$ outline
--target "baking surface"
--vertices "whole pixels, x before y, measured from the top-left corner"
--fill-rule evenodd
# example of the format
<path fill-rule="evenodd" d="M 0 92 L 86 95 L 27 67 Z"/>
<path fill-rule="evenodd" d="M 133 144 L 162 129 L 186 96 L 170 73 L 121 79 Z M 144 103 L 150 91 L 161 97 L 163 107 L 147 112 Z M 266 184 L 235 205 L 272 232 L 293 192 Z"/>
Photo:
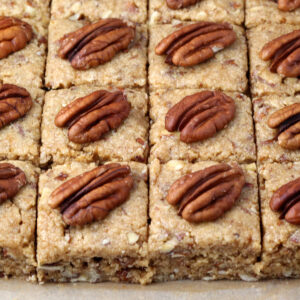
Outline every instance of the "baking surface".
<path fill-rule="evenodd" d="M 79 283 L 75 284 L 50 284 L 40 285 L 14 280 L 0 280 L 1 300 L 26 300 L 47 299 L 45 300 L 70 299 L 100 299 L 122 300 L 126 299 L 147 300 L 173 300 L 182 299 L 197 300 L 201 299 L 244 300 L 252 299 L 259 300 L 295 300 L 300 298 L 300 280 L 280 280 L 256 282 L 226 281 L 207 282 L 205 281 L 184 281 L 172 282 L 161 284 L 154 284 L 147 286 L 106 283 L 92 284 Z"/>

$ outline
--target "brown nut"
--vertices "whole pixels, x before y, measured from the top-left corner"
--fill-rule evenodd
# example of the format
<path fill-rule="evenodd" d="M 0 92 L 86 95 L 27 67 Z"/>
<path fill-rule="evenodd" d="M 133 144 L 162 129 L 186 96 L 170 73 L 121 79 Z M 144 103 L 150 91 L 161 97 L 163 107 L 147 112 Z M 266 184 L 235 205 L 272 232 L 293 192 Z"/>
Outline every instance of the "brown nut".
<path fill-rule="evenodd" d="M 168 7 L 172 9 L 179 9 L 187 7 L 192 5 L 198 2 L 200 0 L 166 0 L 167 4 Z"/>
<path fill-rule="evenodd" d="M 232 207 L 240 195 L 245 182 L 243 171 L 236 165 L 232 167 L 228 164 L 222 163 L 184 176 L 175 181 L 169 190 L 167 197 L 167 201 L 172 205 L 179 205 L 179 209 L 178 214 L 182 216 L 187 221 L 196 223 L 216 220 Z"/>
<path fill-rule="evenodd" d="M 55 125 L 59 127 L 68 127 L 69 129 L 68 134 L 69 140 L 80 144 L 93 142 L 101 139 L 104 134 L 119 127 L 128 116 L 131 108 L 130 104 L 127 100 L 125 95 L 121 91 L 111 92 L 103 90 L 98 90 L 84 97 L 75 100 L 61 110 L 57 115 L 55 119 Z"/>
<path fill-rule="evenodd" d="M 0 166 L 0 203 L 2 203 L 8 199 L 12 199 L 27 182 L 25 173 L 20 169 L 9 163 L 1 163 Z"/>
<path fill-rule="evenodd" d="M 278 8 L 283 11 L 291 11 L 296 9 L 300 7 L 300 0 L 278 0 Z"/>
<path fill-rule="evenodd" d="M 236 35 L 232 28 L 229 24 L 224 23 L 198 22 L 181 28 L 165 38 L 156 46 L 155 51 L 157 55 L 161 55 L 166 54 L 166 63 L 173 65 L 186 67 L 196 65 L 205 61 L 213 57 L 218 52 L 232 44 L 236 39 Z"/>
<path fill-rule="evenodd" d="M 4 84 L 0 86 L 0 129 L 5 126 L 18 119 L 22 117 L 31 109 L 32 105 L 32 99 L 30 95 L 26 89 L 10 84 Z"/>
<path fill-rule="evenodd" d="M 4 58 L 12 53 L 23 49 L 32 38 L 33 34 L 31 25 L 19 19 L 11 17 L 1 16 L 0 19 L 0 59 Z"/>
<path fill-rule="evenodd" d="M 276 212 L 281 212 L 279 219 L 283 219 L 284 218 L 287 222 L 298 225 L 300 225 L 300 177 L 282 186 L 275 192 L 274 192 L 269 204 L 271 209 Z"/>
<path fill-rule="evenodd" d="M 121 20 L 117 19 L 103 19 L 95 23 L 84 26 L 76 31 L 65 35 L 60 41 L 60 47 L 58 51 L 58 56 L 62 58 L 67 59 L 70 61 L 73 68 L 81 70 L 85 70 L 105 63 L 109 61 L 119 52 L 128 48 L 130 42 L 134 39 L 135 33 L 135 29 L 129 26 Z"/>
<path fill-rule="evenodd" d="M 66 224 L 74 226 L 79 224 L 80 226 L 99 220 L 104 219 L 109 213 L 109 212 L 123 203 L 127 200 L 134 183 L 131 173 L 130 167 L 125 165 L 121 165 L 117 163 L 112 163 L 110 164 L 102 165 L 88 172 L 86 172 L 67 181 L 53 191 L 50 197 L 49 202 L 50 207 L 55 208 L 60 207 L 63 219 Z"/>
<path fill-rule="evenodd" d="M 278 133 L 275 139 L 278 139 L 278 142 L 281 147 L 292 150 L 300 149 L 300 103 L 296 103 L 285 107 L 275 112 L 269 117 L 268 122 L 268 126 L 273 129 L 278 128 Z"/>
<path fill-rule="evenodd" d="M 177 130 L 180 131 L 180 140 L 186 143 L 190 143 L 206 139 L 214 135 L 218 131 L 222 129 L 234 118 L 235 112 L 235 104 L 233 100 L 222 92 L 203 91 L 184 98 L 170 109 L 167 114 L 165 120 L 165 127 L 168 131 L 172 132 Z"/>
<path fill-rule="evenodd" d="M 262 49 L 260 53 L 260 57 L 265 61 L 272 60 L 270 67 L 270 72 L 277 73 L 286 77 L 298 77 L 300 74 L 300 30 L 296 30 L 289 33 L 281 36 L 267 43 Z"/>

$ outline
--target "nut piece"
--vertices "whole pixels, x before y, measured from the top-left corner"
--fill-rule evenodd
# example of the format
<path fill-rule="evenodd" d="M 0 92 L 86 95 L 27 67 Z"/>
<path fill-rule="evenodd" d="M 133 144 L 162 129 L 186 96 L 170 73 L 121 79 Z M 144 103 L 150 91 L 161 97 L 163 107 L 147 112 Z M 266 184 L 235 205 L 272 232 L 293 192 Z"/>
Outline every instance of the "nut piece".
<path fill-rule="evenodd" d="M 1 163 L 0 166 L 0 203 L 2 203 L 6 200 L 8 199 L 12 199 L 27 182 L 25 174 L 22 170 L 9 163 Z"/>
<path fill-rule="evenodd" d="M 284 219 L 288 222 L 293 224 L 300 225 L 300 177 L 280 187 L 273 195 L 271 199 L 269 204 L 271 209 L 276 212 L 281 212 L 280 219 Z"/>
<path fill-rule="evenodd" d="M 216 220 L 232 207 L 240 195 L 245 182 L 244 173 L 238 165 L 233 166 L 223 163 L 221 164 L 215 165 L 199 171 L 185 175 L 173 183 L 167 195 L 167 201 L 172 205 L 179 205 L 178 214 L 182 216 L 186 221 L 197 223 Z"/>
<path fill-rule="evenodd" d="M 224 23 L 198 22 L 193 24 L 185 26 L 163 39 L 156 47 L 155 51 L 157 55 L 161 55 L 166 54 L 167 56 L 165 62 L 169 64 L 186 67 L 196 65 L 205 61 L 213 57 L 215 53 L 220 51 L 232 44 L 236 39 L 236 35 L 232 28 L 228 23 Z"/>
<path fill-rule="evenodd" d="M 109 61 L 119 52 L 128 48 L 128 46 L 135 36 L 135 29 L 129 26 L 121 20 L 109 18 L 111 19 L 102 19 L 95 23 L 84 26 L 78 30 L 64 35 L 60 42 L 60 47 L 58 51 L 58 56 L 62 58 L 67 59 L 70 61 L 73 68 L 81 70 L 85 70 L 105 63 Z"/>
<path fill-rule="evenodd" d="M 281 36 L 267 43 L 262 49 L 260 53 L 260 57 L 265 61 L 272 60 L 270 67 L 270 72 L 277 73 L 286 77 L 298 77 L 300 74 L 300 30 L 296 30 L 289 33 Z"/>
<path fill-rule="evenodd" d="M 131 107 L 124 94 L 120 91 L 110 92 L 103 90 L 98 90 L 84 97 L 77 99 L 62 109 L 57 115 L 55 119 L 55 125 L 59 127 L 69 127 L 68 136 L 70 141 L 80 144 L 94 142 L 101 139 L 103 135 L 111 130 L 118 128 L 124 120 L 128 117 Z"/>
<path fill-rule="evenodd" d="M 300 7 L 300 0 L 278 0 L 278 8 L 283 11 L 291 11 L 296 9 Z"/>
<path fill-rule="evenodd" d="M 1 16 L 0 19 L 0 59 L 4 58 L 12 53 L 20 50 L 24 48 L 28 42 L 32 39 L 33 35 L 32 28 L 29 24 L 16 18 L 11 17 Z"/>
<path fill-rule="evenodd" d="M 0 86 L 0 129 L 5 126 L 18 119 L 25 115 L 32 107 L 32 99 L 30 95 L 26 89 L 10 84 L 4 84 Z"/>
<path fill-rule="evenodd" d="M 52 208 L 60 207 L 63 219 L 66 224 L 74 226 L 77 225 L 84 225 L 94 221 L 104 219 L 109 213 L 109 212 L 123 203 L 127 200 L 134 183 L 131 173 L 130 167 L 125 165 L 121 165 L 117 163 L 103 165 L 73 178 L 64 183 L 51 193 L 49 204 Z"/>
<path fill-rule="evenodd" d="M 183 98 L 180 102 L 173 106 L 168 112 L 165 119 L 165 127 L 168 131 L 172 132 L 177 130 L 180 131 L 180 140 L 186 143 L 190 143 L 200 141 L 208 138 L 214 135 L 218 131 L 222 129 L 234 118 L 235 112 L 235 104 L 233 100 L 222 92 L 204 91 Z"/>
<path fill-rule="evenodd" d="M 198 2 L 200 0 L 166 0 L 167 4 L 168 7 L 172 9 L 179 9 L 187 7 L 192 5 Z"/>
<path fill-rule="evenodd" d="M 269 117 L 268 122 L 268 126 L 273 129 L 277 128 L 278 130 L 277 137 L 276 135 L 275 140 L 278 139 L 278 142 L 281 147 L 292 150 L 299 149 L 300 147 L 300 103 L 296 103 L 285 107 L 275 112 Z"/>

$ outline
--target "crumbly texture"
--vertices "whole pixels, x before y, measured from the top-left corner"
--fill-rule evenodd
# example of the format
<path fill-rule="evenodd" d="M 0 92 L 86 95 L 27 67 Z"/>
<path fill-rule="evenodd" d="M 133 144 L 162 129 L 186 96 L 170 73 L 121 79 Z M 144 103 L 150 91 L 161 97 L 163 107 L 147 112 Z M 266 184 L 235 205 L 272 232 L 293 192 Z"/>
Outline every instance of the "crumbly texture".
<path fill-rule="evenodd" d="M 275 162 L 300 161 L 300 150 L 290 150 L 282 148 L 278 143 L 275 137 L 276 137 L 278 130 L 270 128 L 267 123 L 269 118 L 271 114 L 278 110 L 295 103 L 300 103 L 300 96 L 296 96 L 292 97 L 272 95 L 254 99 L 254 117 L 256 130 L 257 150 L 258 159 L 260 163 L 269 162 Z"/>
<path fill-rule="evenodd" d="M 46 57 L 47 31 L 40 23 L 33 20 L 24 18 L 22 20 L 28 23 L 32 26 L 34 35 L 31 41 L 22 49 L 9 55 L 9 56 L 0 60 L 0 82 L 7 83 L 12 83 L 16 85 L 23 86 L 27 86 L 39 88 L 42 87 L 42 78 L 44 74 L 44 69 Z"/>
<path fill-rule="evenodd" d="M 104 1 L 94 0 L 53 0 L 52 3 L 51 14 L 52 18 L 63 19 L 78 20 L 82 18 L 86 18 L 92 21 L 97 20 L 101 18 L 120 18 L 134 22 L 139 23 L 145 23 L 147 16 L 147 0 L 108 0 Z"/>
<path fill-rule="evenodd" d="M 23 160 L 28 160 L 37 165 L 39 164 L 40 135 L 40 127 L 42 115 L 42 108 L 44 97 L 44 91 L 40 89 L 22 86 L 31 94 L 33 103 L 32 108 L 21 118 L 0 129 L 0 160 L 6 159 Z"/>
<path fill-rule="evenodd" d="M 300 91 L 300 81 L 296 78 L 285 77 L 276 73 L 272 73 L 269 69 L 272 60 L 265 61 L 260 58 L 259 53 L 266 43 L 267 43 L 278 37 L 291 32 L 299 28 L 293 25 L 283 25 L 275 24 L 271 25 L 265 24 L 249 30 L 247 33 L 249 45 L 250 69 L 251 90 L 253 96 L 260 96 L 272 94 L 284 95 L 294 95 Z"/>
<path fill-rule="evenodd" d="M 10 16 L 19 18 L 24 20 L 29 19 L 35 20 L 36 22 L 41 24 L 45 29 L 48 27 L 50 14 L 49 15 L 50 8 L 49 10 L 50 0 L 26 0 L 28 1 L 22 0 L 0 0 L 0 16 Z"/>
<path fill-rule="evenodd" d="M 300 163 L 298 162 L 281 164 L 277 163 L 267 163 L 259 167 L 260 181 L 261 209 L 263 232 L 263 241 L 262 260 L 259 265 L 260 269 L 260 276 L 263 278 L 275 278 L 300 277 L 300 267 L 299 263 L 300 255 L 300 233 L 299 226 L 290 224 L 284 220 L 280 220 L 279 217 L 280 213 L 273 212 L 269 206 L 269 202 L 274 192 L 283 185 L 299 177 L 300 175 Z"/>
<path fill-rule="evenodd" d="M 246 180 L 246 184 L 240 197 L 235 204 L 233 208 L 216 221 L 196 224 L 189 223 L 177 214 L 177 209 L 169 204 L 166 199 L 169 188 L 177 179 L 190 172 L 195 172 L 217 163 L 209 161 L 192 164 L 182 161 L 172 160 L 163 165 L 157 159 L 150 164 L 150 215 L 151 221 L 149 235 L 149 247 L 150 265 L 154 271 L 154 281 L 161 281 L 185 279 L 198 279 L 211 280 L 224 278 L 229 279 L 257 280 L 254 265 L 260 253 L 261 247 L 258 203 L 257 176 L 255 164 L 242 165 Z"/>
<path fill-rule="evenodd" d="M 149 280 L 149 274 L 144 270 L 148 267 L 147 250 L 147 205 L 148 201 L 147 174 L 147 165 L 133 162 L 128 164 L 131 168 L 135 183 L 128 200 L 120 206 L 111 211 L 104 220 L 95 222 L 79 227 L 66 226 L 63 221 L 59 210 L 50 208 L 48 201 L 51 193 L 65 181 L 94 168 L 95 164 L 86 164 L 73 162 L 54 167 L 41 175 L 39 183 L 39 195 L 37 229 L 37 242 L 38 278 L 40 282 L 50 281 L 55 282 L 72 282 L 81 281 L 96 282 L 105 281 L 145 283 Z"/>
<path fill-rule="evenodd" d="M 287 12 L 282 11 L 278 9 L 278 4 L 276 1 L 266 0 L 246 0 L 246 14 L 245 18 L 246 20 L 246 26 L 249 28 L 262 24 L 271 23 L 285 24 L 289 24 L 300 25 L 300 8 L 293 11 Z"/>
<path fill-rule="evenodd" d="M 191 6 L 181 9 L 174 10 L 167 7 L 166 0 L 149 0 L 149 7 L 150 11 L 149 14 L 150 24 L 157 23 L 174 23 L 180 21 L 204 21 L 227 22 L 239 25 L 243 23 L 244 19 L 244 0 L 202 0 Z"/>
<path fill-rule="evenodd" d="M 153 122 L 150 134 L 150 142 L 153 147 L 151 149 L 151 158 L 158 158 L 161 162 L 166 162 L 172 159 L 179 159 L 191 161 L 202 160 L 214 160 L 218 161 L 235 160 L 239 162 L 251 162 L 256 161 L 256 150 L 254 142 L 254 133 L 253 128 L 251 102 L 249 98 L 243 94 L 233 93 L 227 93 L 235 101 L 236 111 L 234 119 L 223 129 L 217 132 L 214 136 L 203 141 L 186 144 L 188 143 L 180 141 L 180 131 L 170 132 L 165 129 L 165 117 L 170 108 L 187 96 L 202 91 L 193 89 L 173 90 L 169 90 L 158 90 L 151 93 L 150 100 L 151 106 L 150 115 Z"/>
<path fill-rule="evenodd" d="M 25 173 L 27 179 L 27 183 L 18 193 L 13 199 L 8 199 L 0 205 L 0 277 L 20 277 L 32 281 L 36 280 L 35 240 L 36 207 L 37 183 L 39 173 L 39 169 L 35 167 L 29 162 L 13 161 L 1 161 L 0 163 L 10 163 L 19 168 Z"/>
<path fill-rule="evenodd" d="M 247 86 L 247 80 L 246 76 L 247 68 L 247 49 L 244 35 L 244 31 L 241 27 L 233 26 L 237 36 L 237 40 L 230 46 L 217 53 L 213 58 L 203 63 L 190 67 L 181 67 L 170 65 L 165 63 L 166 55 L 155 55 L 155 46 L 164 38 L 180 28 L 183 25 L 187 25 L 191 23 L 186 23 L 174 26 L 169 24 L 161 25 L 154 25 L 150 27 L 149 63 L 149 81 L 151 89 L 158 88 L 210 88 L 219 89 L 227 91 L 233 91 L 242 92 L 246 90 Z"/>
<path fill-rule="evenodd" d="M 121 51 L 108 62 L 99 66 L 85 70 L 75 70 L 67 59 L 61 59 L 57 54 L 59 47 L 59 40 L 66 34 L 77 30 L 87 24 L 83 21 L 59 20 L 51 20 L 49 28 L 49 50 L 47 59 L 46 76 L 46 86 L 53 89 L 69 87 L 73 85 L 92 84 L 111 85 L 117 87 L 143 87 L 146 83 L 146 66 L 147 56 L 146 52 L 147 40 L 147 29 L 145 25 L 136 27 L 136 32 L 134 41 L 130 44 L 127 51 Z"/>
<path fill-rule="evenodd" d="M 60 128 L 55 125 L 54 121 L 57 114 L 62 108 L 76 99 L 87 95 L 97 90 L 103 89 L 113 91 L 110 89 L 92 86 L 80 86 L 67 89 L 48 92 L 45 97 L 45 103 L 43 115 L 42 130 L 41 164 L 45 165 L 50 162 L 59 163 L 63 163 L 67 160 L 72 159 L 84 162 L 99 161 L 128 161 L 132 160 L 142 162 L 146 162 L 148 153 L 148 127 L 149 121 L 147 115 L 147 94 L 143 91 L 139 91 L 127 89 L 123 91 L 131 105 L 131 109 L 129 115 L 118 128 L 105 134 L 101 140 L 87 144 L 77 144 L 68 140 L 68 127 Z"/>

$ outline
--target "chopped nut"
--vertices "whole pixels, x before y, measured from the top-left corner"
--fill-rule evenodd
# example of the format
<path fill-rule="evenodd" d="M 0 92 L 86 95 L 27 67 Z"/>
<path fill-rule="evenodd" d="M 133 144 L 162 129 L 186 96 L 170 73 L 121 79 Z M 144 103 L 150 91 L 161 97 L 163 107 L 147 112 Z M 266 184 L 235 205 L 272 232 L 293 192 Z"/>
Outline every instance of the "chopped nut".
<path fill-rule="evenodd" d="M 103 241 L 102 239 L 102 244 L 105 245 L 106 245 L 110 244 L 110 240 L 108 239 L 104 239 Z"/>
<path fill-rule="evenodd" d="M 137 233 L 131 232 L 127 234 L 128 241 L 129 245 L 130 243 L 131 245 L 136 243 L 139 239 L 139 235 L 135 234 Z"/>
<path fill-rule="evenodd" d="M 160 251 L 163 253 L 168 253 L 170 252 L 177 246 L 178 242 L 176 239 L 171 239 L 173 240 L 169 240 L 163 244 L 160 248 Z"/>

